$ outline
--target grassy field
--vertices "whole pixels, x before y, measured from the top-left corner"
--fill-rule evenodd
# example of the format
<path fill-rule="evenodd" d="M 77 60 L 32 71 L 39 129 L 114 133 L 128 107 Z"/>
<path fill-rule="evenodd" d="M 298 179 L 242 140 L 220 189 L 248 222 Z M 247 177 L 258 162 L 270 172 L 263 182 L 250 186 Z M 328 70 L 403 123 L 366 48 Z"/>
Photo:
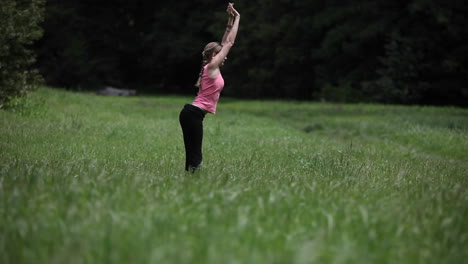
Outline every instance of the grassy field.
<path fill-rule="evenodd" d="M 243 101 L 221 98 L 217 114 L 205 117 L 204 169 L 193 175 L 185 173 L 183 144 L 178 115 L 182 105 L 191 101 L 191 97 L 107 97 L 42 88 L 30 97 L 23 108 L 0 112 L 0 263 L 323 263 L 466 263 L 468 250 L 468 109 L 382 105 L 311 103 L 271 101 Z"/>

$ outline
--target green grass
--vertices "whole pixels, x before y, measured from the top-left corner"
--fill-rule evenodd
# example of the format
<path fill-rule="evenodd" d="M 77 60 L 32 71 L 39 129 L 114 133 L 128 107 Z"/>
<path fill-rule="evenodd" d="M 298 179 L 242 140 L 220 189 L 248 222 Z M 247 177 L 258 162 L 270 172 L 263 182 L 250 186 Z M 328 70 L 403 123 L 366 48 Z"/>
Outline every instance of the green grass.
<path fill-rule="evenodd" d="M 205 117 L 204 169 L 193 175 L 184 173 L 184 151 L 178 115 L 182 105 L 191 101 L 190 97 L 107 97 L 42 88 L 27 99 L 25 106 L 11 111 L 0 111 L 0 263 L 307 263 L 463 263 L 468 257 L 468 110 L 460 108 L 355 104 L 306 103 L 274 101 L 244 101 L 222 98 L 216 114 Z"/>

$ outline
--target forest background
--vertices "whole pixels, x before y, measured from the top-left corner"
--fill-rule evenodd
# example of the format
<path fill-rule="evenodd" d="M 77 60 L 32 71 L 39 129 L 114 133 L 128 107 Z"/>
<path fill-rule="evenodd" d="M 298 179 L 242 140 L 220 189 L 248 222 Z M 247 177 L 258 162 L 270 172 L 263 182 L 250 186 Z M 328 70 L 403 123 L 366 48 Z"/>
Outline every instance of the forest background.
<path fill-rule="evenodd" d="M 468 6 L 461 0 L 421 0 L 399 1 L 371 0 L 338 1 L 328 0 L 245 0 L 234 2 L 241 15 L 240 30 L 223 72 L 226 83 L 224 94 L 230 97 L 254 99 L 291 99 L 339 102 L 370 102 L 400 104 L 447 105 L 468 106 L 467 67 Z M 15 11 L 36 8 L 28 15 L 41 31 L 41 36 L 33 35 L 34 41 L 27 45 L 37 57 L 34 64 L 47 85 L 74 90 L 97 90 L 107 86 L 136 90 L 141 94 L 195 94 L 197 90 L 194 85 L 201 63 L 201 51 L 206 43 L 220 40 L 225 29 L 227 1 L 202 0 L 196 1 L 161 1 L 139 0 L 135 1 L 43 0 L 5 1 L 16 3 Z"/>

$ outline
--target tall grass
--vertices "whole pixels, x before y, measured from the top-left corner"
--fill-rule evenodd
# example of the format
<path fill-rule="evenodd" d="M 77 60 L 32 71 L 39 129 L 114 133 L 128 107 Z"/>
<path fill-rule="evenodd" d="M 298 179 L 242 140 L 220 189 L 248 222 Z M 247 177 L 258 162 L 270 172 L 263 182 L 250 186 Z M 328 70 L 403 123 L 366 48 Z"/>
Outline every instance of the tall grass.
<path fill-rule="evenodd" d="M 153 97 L 105 97 L 43 88 L 32 95 L 23 108 L 8 112 L 0 111 L 0 263 L 463 263 L 468 256 L 468 193 L 467 189 L 468 149 L 468 109 L 382 105 L 348 105 L 270 101 L 241 101 L 222 98 L 216 115 L 205 117 L 204 169 L 196 174 L 185 174 L 183 144 L 178 119 L 179 110 L 192 98 L 175 96 Z"/>

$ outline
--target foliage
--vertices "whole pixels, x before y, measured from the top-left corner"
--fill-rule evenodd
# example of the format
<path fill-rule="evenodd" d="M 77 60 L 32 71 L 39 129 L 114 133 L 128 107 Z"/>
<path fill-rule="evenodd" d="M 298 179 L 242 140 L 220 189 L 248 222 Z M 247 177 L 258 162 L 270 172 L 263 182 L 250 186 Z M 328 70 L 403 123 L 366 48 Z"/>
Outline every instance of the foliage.
<path fill-rule="evenodd" d="M 377 0 L 338 1 L 292 0 L 271 1 L 266 0 L 253 0 L 234 3 L 241 13 L 240 31 L 223 72 L 226 82 L 225 95 L 243 98 L 286 98 L 308 100 L 318 100 L 322 90 L 344 84 L 345 93 L 358 96 L 345 97 L 348 102 L 366 101 L 411 104 L 431 104 L 466 105 L 468 101 L 466 46 L 463 36 L 467 35 L 467 8 L 462 0 L 444 1 L 432 0 L 391 1 Z M 200 51 L 207 42 L 221 40 L 226 20 L 225 3 L 210 0 L 168 2 L 146 1 L 127 1 L 99 2 L 72 0 L 68 1 L 50 0 L 48 4 L 44 38 L 37 46 L 40 56 L 40 67 L 49 84 L 71 88 L 109 85 L 124 87 L 130 86 L 144 92 L 167 93 L 197 93 L 193 87 L 200 65 Z"/>
<path fill-rule="evenodd" d="M 374 89 L 372 93 L 375 99 L 380 102 L 445 104 L 449 102 L 453 104 L 466 105 L 466 97 L 467 65 L 466 56 L 462 53 L 468 50 L 460 37 L 468 33 L 467 29 L 459 23 L 467 23 L 462 14 L 467 12 L 465 5 L 460 1 L 452 1 L 445 3 L 439 3 L 435 1 L 414 1 L 406 5 L 404 18 L 398 20 L 397 26 L 392 27 L 385 44 L 385 55 L 380 58 L 381 66 L 377 71 L 379 77 L 376 81 L 367 82 L 364 86 L 370 90 Z"/>
<path fill-rule="evenodd" d="M 119 87 L 133 87 L 143 91 L 164 87 L 165 91 L 178 89 L 180 80 L 193 81 L 200 63 L 197 56 L 202 48 L 203 41 L 196 41 L 204 34 L 202 29 L 208 22 L 203 20 L 199 13 L 189 11 L 195 6 L 195 2 L 174 2 L 167 6 L 157 1 L 122 1 L 100 2 L 72 0 L 65 2 L 57 0 L 50 0 L 47 4 L 44 39 L 37 44 L 41 69 L 49 83 L 56 86 L 71 88 L 97 88 L 107 85 Z M 191 70 L 183 71 L 188 66 Z"/>
<path fill-rule="evenodd" d="M 364 84 L 369 93 L 373 94 L 376 100 L 380 102 L 391 103 L 418 103 L 429 85 L 430 84 L 421 82 L 421 75 L 428 67 L 424 68 L 424 57 L 419 45 L 415 45 L 409 40 L 395 34 L 385 46 L 386 56 L 380 59 L 384 67 L 376 71 L 380 77 L 378 80 Z"/>
<path fill-rule="evenodd" d="M 40 24 L 43 19 L 43 0 L 24 0 L 20 1 L 6 0 L 0 4 L 0 108 L 5 108 L 13 98 L 25 95 L 29 91 L 33 89 L 41 81 L 41 77 L 36 70 L 30 69 L 35 60 L 35 53 L 29 48 L 33 42 L 41 37 L 42 31 Z"/>

